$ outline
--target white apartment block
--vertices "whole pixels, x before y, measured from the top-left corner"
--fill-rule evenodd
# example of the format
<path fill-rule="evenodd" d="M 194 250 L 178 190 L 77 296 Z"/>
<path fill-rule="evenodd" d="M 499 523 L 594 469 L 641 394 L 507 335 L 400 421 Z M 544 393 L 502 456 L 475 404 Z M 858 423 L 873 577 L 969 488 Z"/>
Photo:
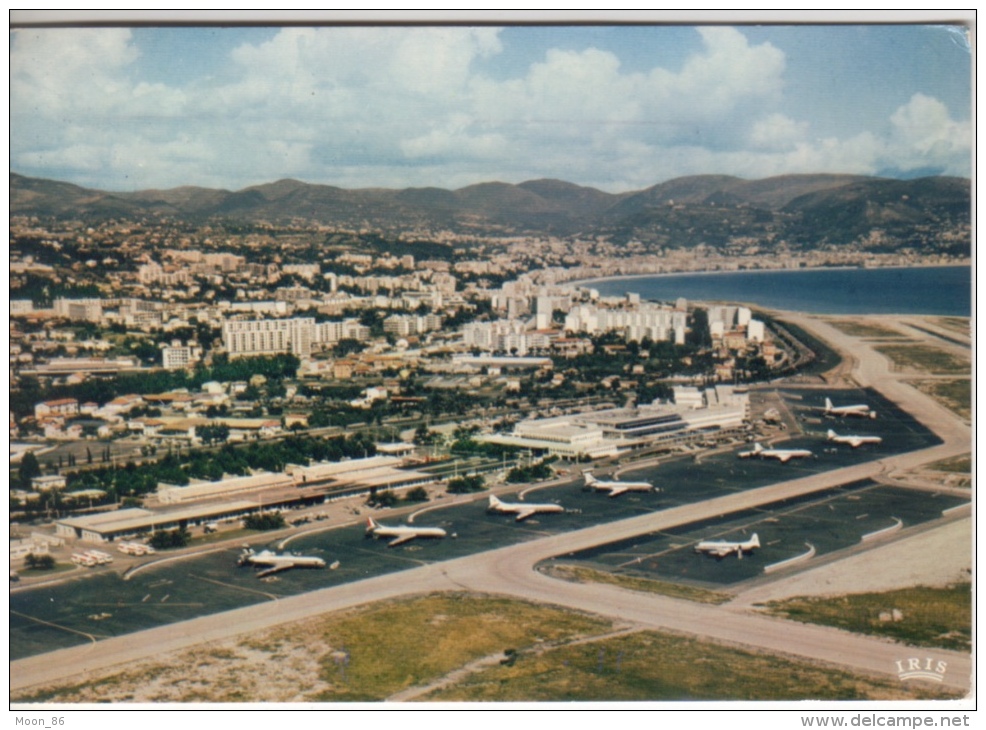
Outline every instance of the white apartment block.
<path fill-rule="evenodd" d="M 301 358 L 310 357 L 316 334 L 314 318 L 291 318 L 268 320 L 231 320 L 223 323 L 223 345 L 231 356 L 243 356 L 266 355 L 289 352 Z"/>
<path fill-rule="evenodd" d="M 293 275 L 311 282 L 321 274 L 320 264 L 286 264 L 281 267 L 281 271 L 285 274 Z"/>
<path fill-rule="evenodd" d="M 631 309 L 612 309 L 583 304 L 573 308 L 566 317 L 565 326 L 566 331 L 593 334 L 618 330 L 623 332 L 628 340 L 639 342 L 646 337 L 656 341 L 667 341 L 672 339 L 679 344 L 683 344 L 687 318 L 686 313 L 660 305 L 646 303 Z"/>
<path fill-rule="evenodd" d="M 168 346 L 161 349 L 162 357 L 162 367 L 169 370 L 183 369 L 192 365 L 198 361 L 201 353 L 200 348 L 188 346 Z"/>
<path fill-rule="evenodd" d="M 424 316 L 410 315 L 392 315 L 383 320 L 383 330 L 398 337 L 406 337 L 440 329 L 442 325 L 443 319 L 440 315 L 430 314 Z"/>
<path fill-rule="evenodd" d="M 364 342 L 370 338 L 370 329 L 360 323 L 358 319 L 351 318 L 341 321 L 334 321 L 318 323 L 315 327 L 315 341 L 322 345 L 329 345 L 337 343 L 345 338 Z"/>
<path fill-rule="evenodd" d="M 75 299 L 57 298 L 54 303 L 55 315 L 73 320 L 81 320 L 93 322 L 101 322 L 103 311 L 103 303 L 101 299 L 95 298 Z"/>

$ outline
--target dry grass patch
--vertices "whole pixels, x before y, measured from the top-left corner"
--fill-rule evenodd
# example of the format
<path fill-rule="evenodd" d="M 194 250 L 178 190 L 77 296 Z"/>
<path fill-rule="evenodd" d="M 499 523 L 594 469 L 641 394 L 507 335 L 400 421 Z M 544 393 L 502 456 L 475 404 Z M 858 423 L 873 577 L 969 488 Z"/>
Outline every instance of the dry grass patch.
<path fill-rule="evenodd" d="M 971 320 L 969 318 L 955 317 L 940 317 L 935 321 L 939 326 L 967 336 L 971 336 L 971 328 L 970 324 Z"/>
<path fill-rule="evenodd" d="M 890 358 L 896 368 L 903 370 L 911 369 L 936 374 L 971 374 L 971 364 L 968 359 L 956 356 L 948 352 L 926 345 L 882 345 L 874 348 Z"/>
<path fill-rule="evenodd" d="M 828 323 L 847 334 L 854 337 L 876 338 L 887 337 L 901 337 L 902 333 L 898 330 L 867 321 L 837 320 L 832 320 Z"/>
<path fill-rule="evenodd" d="M 771 655 L 747 651 L 700 640 L 647 631 L 592 642 L 573 644 L 544 651 L 519 654 L 513 662 L 473 674 L 454 686 L 427 694 L 428 701 L 510 702 L 527 701 L 619 701 L 623 702 L 709 700 L 883 700 L 956 698 L 962 695 L 938 688 L 908 686 L 896 681 L 861 677 L 842 671 Z"/>
<path fill-rule="evenodd" d="M 929 465 L 928 468 L 937 471 L 948 473 L 967 474 L 971 474 L 972 464 L 971 455 L 966 455 L 943 460 Z"/>
<path fill-rule="evenodd" d="M 509 650 L 518 651 L 547 643 L 606 633 L 612 629 L 612 622 L 578 613 L 512 600 L 460 594 L 435 595 L 375 604 L 360 609 L 323 616 L 143 662 L 90 681 L 16 693 L 11 701 L 77 703 L 112 702 L 260 702 L 381 701 L 409 687 L 430 684 L 473 661 Z"/>
<path fill-rule="evenodd" d="M 577 566 L 555 565 L 548 568 L 549 573 L 555 577 L 581 583 L 601 583 L 613 585 L 640 592 L 652 593 L 709 604 L 720 604 L 728 601 L 733 597 L 728 593 L 653 579 L 611 573 Z"/>
<path fill-rule="evenodd" d="M 767 608 L 771 613 L 803 622 L 829 625 L 855 632 L 888 637 L 912 645 L 969 651 L 971 644 L 972 605 L 970 583 L 961 583 L 941 588 L 934 588 L 922 586 L 885 592 L 855 594 L 838 597 L 801 597 L 768 603 Z"/>
<path fill-rule="evenodd" d="M 910 382 L 911 385 L 923 393 L 929 395 L 964 420 L 970 420 L 972 412 L 971 403 L 971 379 L 956 379 L 954 380 L 922 380 Z"/>

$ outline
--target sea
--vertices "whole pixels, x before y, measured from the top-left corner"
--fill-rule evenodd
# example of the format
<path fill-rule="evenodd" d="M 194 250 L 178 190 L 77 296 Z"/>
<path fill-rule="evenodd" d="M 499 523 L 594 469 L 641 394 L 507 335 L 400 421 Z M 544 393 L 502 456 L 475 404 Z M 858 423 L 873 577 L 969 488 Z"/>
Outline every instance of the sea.
<path fill-rule="evenodd" d="M 690 301 L 717 301 L 758 305 L 764 308 L 818 314 L 915 314 L 970 317 L 972 312 L 973 279 L 971 266 L 929 266 L 900 268 L 840 268 L 694 273 L 629 276 L 578 281 L 578 286 L 594 289 L 604 296 L 622 296 L 629 293 L 639 294 L 642 300 L 671 301 L 683 297 Z"/>

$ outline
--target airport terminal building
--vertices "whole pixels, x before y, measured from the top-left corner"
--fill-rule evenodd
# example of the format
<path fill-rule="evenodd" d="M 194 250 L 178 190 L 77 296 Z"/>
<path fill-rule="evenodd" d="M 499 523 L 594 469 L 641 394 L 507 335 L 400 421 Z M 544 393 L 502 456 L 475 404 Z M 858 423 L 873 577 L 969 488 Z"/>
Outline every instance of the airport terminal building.
<path fill-rule="evenodd" d="M 672 445 L 685 444 L 718 435 L 739 431 L 749 416 L 749 395 L 745 389 L 723 384 L 703 390 L 691 387 L 675 387 L 675 403 L 655 403 L 637 407 L 612 409 L 541 419 L 526 420 L 517 424 L 511 433 L 477 436 L 479 441 L 539 451 L 568 458 L 603 458 L 634 449 L 664 444 Z"/>
<path fill-rule="evenodd" d="M 436 482 L 441 477 L 419 469 L 405 467 L 400 456 L 376 455 L 368 458 L 319 463 L 306 466 L 290 465 L 284 473 L 262 472 L 240 477 L 230 477 L 215 482 L 197 481 L 184 487 L 160 483 L 156 495 L 148 499 L 145 508 L 131 508 L 61 519 L 56 524 L 56 534 L 62 537 L 96 543 L 112 542 L 154 532 L 240 519 L 252 513 L 318 504 L 336 498 L 385 489 L 400 490 Z"/>

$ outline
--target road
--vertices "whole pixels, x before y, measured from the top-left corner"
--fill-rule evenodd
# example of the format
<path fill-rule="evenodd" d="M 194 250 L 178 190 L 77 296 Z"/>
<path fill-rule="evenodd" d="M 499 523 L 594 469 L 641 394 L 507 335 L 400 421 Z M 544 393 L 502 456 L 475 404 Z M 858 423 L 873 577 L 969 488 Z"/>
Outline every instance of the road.
<path fill-rule="evenodd" d="M 676 631 L 742 646 L 819 661 L 860 672 L 896 676 L 897 662 L 916 656 L 946 662 L 945 686 L 967 691 L 971 688 L 972 663 L 969 655 L 956 652 L 912 648 L 835 629 L 772 618 L 730 606 L 710 606 L 598 584 L 584 585 L 549 578 L 533 569 L 538 562 L 589 547 L 817 491 L 858 479 L 869 478 L 970 452 L 972 430 L 936 402 L 896 379 L 886 359 L 861 342 L 816 319 L 790 318 L 853 357 L 857 382 L 882 392 L 940 436 L 944 442 L 935 447 L 611 523 L 314 592 L 11 662 L 11 691 L 62 681 L 80 681 L 100 675 L 108 668 L 209 642 L 261 631 L 271 626 L 387 599 L 444 590 L 462 590 L 517 597 L 594 613 L 645 628 Z"/>

